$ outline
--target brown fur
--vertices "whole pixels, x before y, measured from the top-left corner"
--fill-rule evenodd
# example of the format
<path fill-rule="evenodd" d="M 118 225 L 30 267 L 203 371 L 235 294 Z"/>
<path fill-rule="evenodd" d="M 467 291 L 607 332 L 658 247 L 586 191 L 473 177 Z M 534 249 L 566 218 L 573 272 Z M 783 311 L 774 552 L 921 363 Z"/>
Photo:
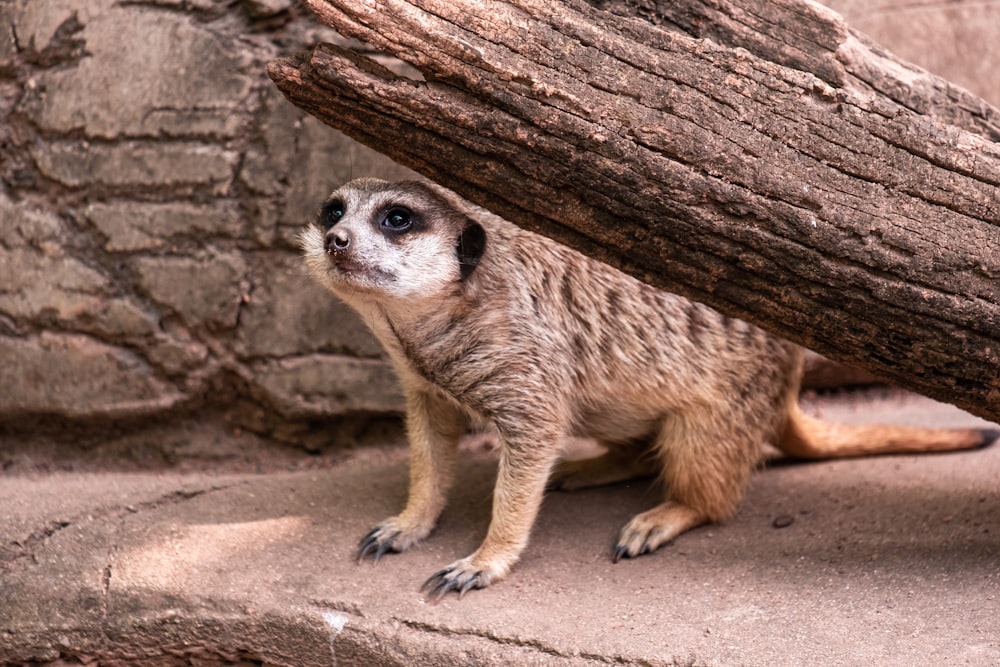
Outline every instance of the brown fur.
<path fill-rule="evenodd" d="M 488 536 L 474 553 L 433 575 L 426 585 L 431 597 L 483 587 L 507 574 L 525 547 L 547 484 L 575 488 L 657 472 L 667 491 L 662 503 L 630 521 L 621 532 L 614 558 L 636 556 L 653 550 L 694 526 L 727 518 L 733 513 L 767 442 L 792 455 L 809 458 L 955 449 L 981 445 L 984 437 L 979 431 L 833 425 L 805 416 L 796 405 L 803 356 L 799 347 L 698 303 L 653 288 L 548 239 L 523 230 L 435 185 L 412 182 L 393 184 L 367 179 L 346 185 L 331 197 L 344 204 L 344 214 L 329 232 L 351 237 L 350 249 L 325 251 L 323 229 L 312 225 L 301 237 L 308 265 L 319 280 L 362 314 L 389 353 L 407 395 L 407 416 L 411 450 L 411 489 L 405 510 L 377 526 L 361 543 L 358 558 L 406 549 L 428 535 L 443 508 L 453 477 L 457 443 L 471 416 L 495 427 L 502 446 Z M 558 463 L 561 442 L 568 434 L 595 438 L 609 449 L 598 461 Z M 454 249 L 466 231 L 478 225 L 485 231 L 486 247 L 472 273 L 462 274 Z M 420 223 L 404 234 L 387 234 L 377 224 L 392 205 L 406 206 Z"/>

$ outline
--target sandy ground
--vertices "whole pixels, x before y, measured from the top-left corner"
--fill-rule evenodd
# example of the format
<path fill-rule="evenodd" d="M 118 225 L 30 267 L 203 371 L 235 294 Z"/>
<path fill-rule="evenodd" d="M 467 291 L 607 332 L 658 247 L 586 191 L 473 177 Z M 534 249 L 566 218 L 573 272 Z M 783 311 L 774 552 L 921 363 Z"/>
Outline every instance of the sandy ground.
<path fill-rule="evenodd" d="M 670 665 L 1000 665 L 1000 447 L 937 456 L 899 456 L 805 464 L 770 463 L 755 475 L 738 516 L 724 525 L 695 529 L 653 555 L 613 564 L 609 555 L 618 530 L 630 516 L 656 503 L 658 490 L 644 481 L 547 497 L 528 549 L 512 576 L 490 588 L 432 606 L 418 587 L 434 570 L 470 552 L 482 538 L 488 521 L 495 460 L 486 440 L 468 445 L 455 494 L 435 533 L 419 548 L 372 563 L 355 563 L 356 542 L 375 522 L 401 509 L 406 493 L 405 448 L 391 445 L 316 456 L 289 453 L 195 465 L 109 471 L 84 460 L 66 465 L 18 454 L 0 479 L 0 504 L 5 510 L 0 546 L 0 664 L 217 665 L 578 665 L 619 664 Z M 959 410 L 892 390 L 807 398 L 808 409 L 834 420 L 989 426 Z"/>

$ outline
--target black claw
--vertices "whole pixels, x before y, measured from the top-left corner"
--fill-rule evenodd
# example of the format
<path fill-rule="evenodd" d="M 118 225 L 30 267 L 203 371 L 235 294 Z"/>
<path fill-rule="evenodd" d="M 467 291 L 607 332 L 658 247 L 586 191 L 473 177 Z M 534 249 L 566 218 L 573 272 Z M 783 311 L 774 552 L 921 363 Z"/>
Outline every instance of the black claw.
<path fill-rule="evenodd" d="M 437 571 L 427 579 L 420 588 L 420 592 L 429 592 L 432 588 L 440 585 L 445 580 L 445 576 L 451 571 L 448 568 Z"/>
<path fill-rule="evenodd" d="M 367 543 L 371 541 L 378 532 L 380 528 L 374 528 L 362 538 L 359 542 L 359 550 L 367 544 Z"/>
<path fill-rule="evenodd" d="M 400 533 L 396 531 L 389 535 L 380 535 L 381 529 L 376 527 L 366 535 L 360 542 L 358 548 L 357 560 L 359 563 L 370 555 L 374 556 L 372 561 L 377 563 L 384 553 L 397 551 L 393 542 Z"/>
<path fill-rule="evenodd" d="M 357 557 L 357 562 L 359 563 L 365 559 L 369 555 L 373 549 L 375 544 L 374 540 L 366 540 L 361 543 L 358 548 Z"/>
<path fill-rule="evenodd" d="M 450 585 L 446 582 L 442 582 L 432 591 L 427 594 L 427 599 L 433 604 L 438 604 L 450 590 Z"/>
<path fill-rule="evenodd" d="M 425 594 L 426 598 L 436 605 L 452 587 L 452 582 L 447 575 L 452 571 L 449 569 L 444 569 L 437 572 L 427 579 L 421 587 L 420 591 Z"/>
<path fill-rule="evenodd" d="M 615 549 L 613 553 L 613 562 L 618 563 L 622 557 L 628 557 L 628 548 L 622 545 L 618 545 Z"/>
<path fill-rule="evenodd" d="M 480 583 L 482 572 L 478 572 L 457 589 L 459 599 L 462 599 L 467 592 L 473 588 L 478 588 Z"/>
<path fill-rule="evenodd" d="M 460 599 L 471 589 L 483 587 L 482 571 L 476 573 L 460 584 L 456 571 L 451 568 L 446 568 L 435 573 L 425 581 L 420 590 L 431 603 L 436 604 L 442 600 L 448 593 L 453 592 L 457 593 Z"/>
<path fill-rule="evenodd" d="M 373 560 L 376 564 L 383 555 L 387 552 L 394 550 L 391 543 L 387 541 L 384 541 L 379 543 L 377 548 L 374 554 Z"/>

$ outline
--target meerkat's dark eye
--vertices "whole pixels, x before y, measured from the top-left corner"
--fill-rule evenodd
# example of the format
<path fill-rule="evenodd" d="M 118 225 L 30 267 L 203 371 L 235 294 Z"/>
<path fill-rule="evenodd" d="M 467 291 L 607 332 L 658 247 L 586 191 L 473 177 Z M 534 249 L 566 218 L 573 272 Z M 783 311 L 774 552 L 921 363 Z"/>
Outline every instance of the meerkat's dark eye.
<path fill-rule="evenodd" d="M 319 222 L 324 230 L 328 230 L 340 220 L 344 214 L 344 204 L 339 200 L 334 199 L 325 203 L 322 209 Z"/>
<path fill-rule="evenodd" d="M 399 206 L 389 209 L 382 223 L 382 226 L 393 231 L 404 231 L 408 229 L 412 226 L 412 217 L 411 212 L 407 209 Z"/>

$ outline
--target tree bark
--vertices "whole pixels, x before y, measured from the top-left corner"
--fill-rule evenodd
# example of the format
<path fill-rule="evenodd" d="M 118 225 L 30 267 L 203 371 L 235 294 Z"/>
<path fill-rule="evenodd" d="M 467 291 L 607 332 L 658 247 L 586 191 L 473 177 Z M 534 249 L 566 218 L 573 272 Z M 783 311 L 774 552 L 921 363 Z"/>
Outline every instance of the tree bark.
<path fill-rule="evenodd" d="M 290 100 L 329 124 L 526 228 L 544 233 L 658 287 L 688 296 L 841 361 L 868 369 L 880 377 L 1000 421 L 1000 112 L 970 94 L 892 57 L 847 28 L 837 15 L 806 0 L 763 3 L 749 0 L 605 1 L 594 7 L 572 0 L 307 0 L 323 22 L 417 68 L 423 78 L 398 75 L 358 52 L 329 45 L 270 64 L 270 75 Z"/>

